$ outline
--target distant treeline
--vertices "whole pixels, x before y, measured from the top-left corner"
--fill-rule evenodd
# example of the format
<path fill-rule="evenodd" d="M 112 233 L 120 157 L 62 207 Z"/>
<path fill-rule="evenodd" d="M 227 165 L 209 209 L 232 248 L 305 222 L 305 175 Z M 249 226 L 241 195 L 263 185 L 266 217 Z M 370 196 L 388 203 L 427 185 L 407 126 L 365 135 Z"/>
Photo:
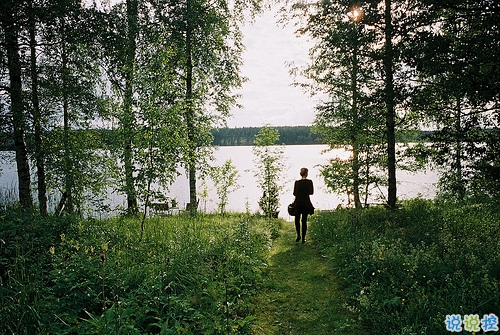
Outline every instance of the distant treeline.
<path fill-rule="evenodd" d="M 252 146 L 256 136 L 260 129 L 260 127 L 244 127 L 242 128 L 222 128 L 213 130 L 212 134 L 214 138 L 212 144 L 218 146 Z M 321 143 L 318 139 L 319 135 L 311 133 L 311 127 L 307 126 L 278 126 L 280 127 L 273 127 L 279 131 L 280 137 L 277 144 L 294 145 L 320 144 Z"/>
<path fill-rule="evenodd" d="M 216 146 L 252 146 L 256 135 L 259 131 L 261 127 L 243 127 L 241 128 L 223 128 L 211 130 L 214 138 L 212 144 Z M 324 144 L 319 135 L 311 132 L 311 126 L 276 126 L 278 127 L 273 127 L 279 131 L 280 137 L 276 144 L 295 145 Z M 408 142 L 424 139 L 429 139 L 433 132 L 431 131 L 420 131 L 404 135 L 399 133 L 396 139 L 398 142 Z"/>
<path fill-rule="evenodd" d="M 261 127 L 244 127 L 242 128 L 222 128 L 212 130 L 213 140 L 211 145 L 218 146 L 252 146 L 256 136 Z M 319 135 L 311 133 L 311 126 L 279 126 L 274 128 L 278 130 L 280 134 L 277 144 L 294 145 L 321 144 L 321 141 L 318 141 Z M 89 140 L 99 138 L 103 139 L 103 143 L 110 144 L 112 132 L 111 130 L 97 129 L 91 129 L 93 130 L 78 131 L 82 133 L 80 136 L 90 136 Z M 0 134 L 0 150 L 8 150 L 12 151 L 15 149 L 12 139 L 4 134 Z M 27 136 L 28 145 L 31 145 L 31 136 Z"/>
<path fill-rule="evenodd" d="M 212 129 L 213 138 L 212 145 L 217 146 L 252 146 L 256 135 L 259 131 L 261 127 L 244 127 L 240 128 L 228 128 Z M 323 144 L 319 135 L 311 132 L 311 126 L 279 126 L 273 127 L 279 131 L 280 137 L 277 144 L 282 145 L 300 145 Z M 89 140 L 101 137 L 104 143 L 110 144 L 112 130 L 93 129 L 91 130 L 79 131 L 82 136 L 89 136 Z M 432 137 L 433 131 L 421 131 L 417 133 L 413 133 L 410 137 L 401 135 L 397 137 L 397 142 L 406 141 L 414 141 L 424 139 L 431 141 L 438 141 L 440 140 Z M 4 133 L 0 133 L 0 151 L 11 151 L 15 150 L 13 140 Z M 28 146 L 32 145 L 32 141 L 31 136 L 27 136 L 27 140 Z M 491 132 L 491 129 L 486 129 L 485 132 Z"/>

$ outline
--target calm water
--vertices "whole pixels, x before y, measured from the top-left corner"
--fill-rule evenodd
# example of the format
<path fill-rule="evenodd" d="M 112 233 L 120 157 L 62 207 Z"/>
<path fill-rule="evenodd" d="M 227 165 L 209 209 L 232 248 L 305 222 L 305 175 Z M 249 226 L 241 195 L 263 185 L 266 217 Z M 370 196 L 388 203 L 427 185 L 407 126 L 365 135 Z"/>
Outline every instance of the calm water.
<path fill-rule="evenodd" d="M 283 174 L 282 179 L 284 186 L 280 196 L 281 204 L 280 216 L 287 218 L 286 207 L 293 199 L 292 191 L 294 180 L 299 179 L 299 171 L 301 167 L 309 167 L 309 178 L 313 180 L 315 188 L 315 193 L 311 198 L 314 205 L 317 209 L 332 209 L 341 204 L 346 204 L 347 197 L 329 193 L 319 175 L 319 169 L 318 165 L 327 163 L 330 158 L 337 157 L 348 157 L 349 153 L 341 150 L 322 152 L 329 147 L 325 145 L 299 145 L 297 146 L 284 146 L 286 169 Z M 230 194 L 227 210 L 232 211 L 245 211 L 247 204 L 251 212 L 258 211 L 258 202 L 261 192 L 257 186 L 257 180 L 255 176 L 255 159 L 250 146 L 220 147 L 215 153 L 216 160 L 213 165 L 221 165 L 229 158 L 240 174 L 237 183 L 241 186 Z M 438 178 L 436 172 L 428 171 L 414 174 L 401 171 L 398 171 L 398 199 L 405 199 L 420 195 L 426 198 L 434 197 L 436 190 L 434 186 Z M 14 153 L 0 153 L 4 158 L 0 163 L 0 194 L 17 194 L 17 175 L 13 161 Z M 182 209 L 189 200 L 189 187 L 184 171 L 181 175 L 164 195 L 176 198 Z M 198 192 L 208 189 L 208 198 L 200 197 L 200 209 L 209 212 L 217 210 L 217 196 L 211 180 L 207 180 L 205 184 L 198 180 Z M 110 194 L 111 200 L 109 204 L 115 207 L 119 205 L 124 206 L 125 202 L 125 197 Z M 374 196 L 386 196 L 387 191 L 384 187 L 381 191 L 374 192 Z M 368 202 L 381 202 L 376 199 L 372 199 Z"/>

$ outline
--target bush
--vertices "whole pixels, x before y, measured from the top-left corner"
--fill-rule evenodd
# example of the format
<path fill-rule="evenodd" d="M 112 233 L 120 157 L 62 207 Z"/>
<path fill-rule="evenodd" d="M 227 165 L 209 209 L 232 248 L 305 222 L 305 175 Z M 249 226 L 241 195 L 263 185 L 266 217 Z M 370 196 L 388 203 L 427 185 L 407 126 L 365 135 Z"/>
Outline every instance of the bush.
<path fill-rule="evenodd" d="M 477 314 L 481 316 L 500 311 L 500 248 L 498 232 L 500 220 L 500 212 L 497 205 L 489 203 L 449 203 L 416 199 L 404 202 L 401 209 L 393 211 L 377 208 L 358 210 L 343 209 L 327 213 L 321 213 L 313 219 L 311 230 L 325 255 L 331 259 L 341 279 L 342 287 L 346 294 L 346 306 L 358 315 L 363 327 L 371 334 L 435 334 L 446 333 L 445 320 L 447 314 Z"/>
<path fill-rule="evenodd" d="M 66 217 L 57 217 L 49 219 L 14 208 L 10 208 L 0 213 L 1 224 L 0 229 L 0 318 L 2 326 L 0 333 L 11 334 L 38 333 L 43 328 L 44 318 L 42 311 L 44 307 L 44 286 L 50 266 L 49 248 L 57 244 L 54 239 L 75 222 L 75 218 L 70 216 Z"/>
<path fill-rule="evenodd" d="M 230 215 L 225 217 L 207 216 L 196 219 L 180 216 L 161 218 L 151 218 L 146 221 L 144 239 L 140 242 L 140 222 L 136 219 L 119 218 L 102 221 L 90 220 L 69 221 L 63 233 L 48 231 L 46 242 L 38 246 L 40 252 L 35 255 L 31 250 L 3 258 L 11 269 L 20 268 L 6 274 L 2 284 L 2 303 L 0 317 L 7 322 L 0 333 L 103 334 L 135 334 L 154 333 L 169 334 L 188 333 L 207 334 L 248 333 L 252 308 L 250 300 L 261 280 L 261 275 L 269 245 L 270 234 L 263 220 L 247 216 Z M 41 265 L 30 270 L 20 259 L 28 259 Z M 25 291 L 14 293 L 21 285 L 20 281 L 24 282 Z M 22 219 L 12 225 L 18 227 L 25 223 Z M 46 225 L 50 225 L 58 218 L 49 218 Z M 16 307 L 16 302 L 26 300 L 23 306 Z M 25 239 L 17 245 L 24 246 Z"/>

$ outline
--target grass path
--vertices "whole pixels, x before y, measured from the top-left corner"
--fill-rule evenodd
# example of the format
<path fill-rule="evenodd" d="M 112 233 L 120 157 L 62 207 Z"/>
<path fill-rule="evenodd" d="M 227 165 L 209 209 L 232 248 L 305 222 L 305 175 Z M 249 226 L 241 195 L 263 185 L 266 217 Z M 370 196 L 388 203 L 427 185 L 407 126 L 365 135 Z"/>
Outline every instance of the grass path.
<path fill-rule="evenodd" d="M 269 260 L 269 271 L 263 288 L 256 298 L 255 304 L 256 308 L 253 330 L 254 334 L 263 335 L 277 334 L 281 335 L 304 334 L 311 335 L 340 334 L 347 335 L 357 333 L 346 321 L 346 311 L 341 307 L 343 303 L 340 293 L 336 290 L 337 282 L 326 260 L 322 258 L 311 236 L 307 236 L 307 240 L 305 244 L 295 242 L 295 230 L 292 222 L 286 222 L 280 230 L 280 235 L 274 243 Z"/>

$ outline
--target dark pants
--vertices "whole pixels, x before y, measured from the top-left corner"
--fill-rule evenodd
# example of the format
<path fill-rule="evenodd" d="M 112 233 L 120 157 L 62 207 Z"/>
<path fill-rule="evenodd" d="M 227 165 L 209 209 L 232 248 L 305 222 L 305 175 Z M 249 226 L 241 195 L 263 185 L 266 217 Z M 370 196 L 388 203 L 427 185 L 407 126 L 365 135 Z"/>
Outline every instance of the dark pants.
<path fill-rule="evenodd" d="M 297 237 L 301 236 L 300 221 L 301 216 L 302 218 L 302 239 L 305 240 L 305 238 L 307 230 L 307 219 L 308 215 L 307 213 L 303 213 L 301 214 L 297 214 L 295 217 L 295 224 L 297 235 Z"/>

